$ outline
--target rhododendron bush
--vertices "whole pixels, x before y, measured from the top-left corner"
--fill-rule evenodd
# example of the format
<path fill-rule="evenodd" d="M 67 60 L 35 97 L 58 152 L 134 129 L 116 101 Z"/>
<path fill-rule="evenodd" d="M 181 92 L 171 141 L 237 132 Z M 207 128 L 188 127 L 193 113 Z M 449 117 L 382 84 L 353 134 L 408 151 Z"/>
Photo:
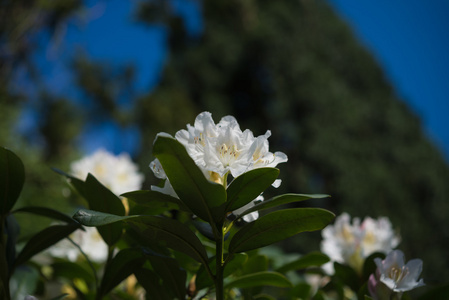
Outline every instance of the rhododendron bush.
<path fill-rule="evenodd" d="M 35 206 L 15 208 L 25 177 L 24 167 L 19 157 L 5 148 L 0 148 L 0 211 L 2 235 L 0 247 L 0 299 L 66 298 L 75 299 L 308 299 L 399 299 L 415 288 L 424 285 L 420 276 L 423 262 L 417 258 L 405 264 L 404 253 L 395 249 L 400 243 L 400 236 L 386 217 L 358 219 L 343 213 L 334 220 L 334 214 L 324 209 L 299 207 L 295 203 L 309 199 L 329 197 L 321 194 L 290 193 L 271 197 L 264 196 L 265 190 L 275 191 L 283 182 L 277 165 L 288 161 L 285 153 L 269 149 L 270 130 L 257 137 L 248 129 L 242 131 L 235 117 L 227 116 L 215 123 L 210 112 L 198 114 L 194 124 L 173 134 L 160 133 L 154 138 L 153 159 L 148 165 L 155 177 L 161 180 L 160 185 L 142 188 L 143 176 L 127 154 L 113 155 L 102 149 L 73 163 L 69 171 L 54 170 L 68 180 L 72 196 L 84 198 L 84 207 L 78 209 L 73 218 L 51 208 Z M 284 254 L 274 244 L 295 235 L 322 230 L 321 252 Z M 32 218 L 38 216 L 52 219 L 51 225 L 22 242 L 17 240 L 19 226 L 14 219 L 14 214 L 27 214 Z"/>

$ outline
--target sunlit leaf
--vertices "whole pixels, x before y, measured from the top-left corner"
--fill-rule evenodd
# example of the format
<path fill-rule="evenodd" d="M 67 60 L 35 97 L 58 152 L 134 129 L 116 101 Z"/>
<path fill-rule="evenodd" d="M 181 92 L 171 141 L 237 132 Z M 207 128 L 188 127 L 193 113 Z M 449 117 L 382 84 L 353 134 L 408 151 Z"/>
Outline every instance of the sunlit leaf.
<path fill-rule="evenodd" d="M 226 211 L 229 212 L 237 209 L 245 205 L 255 199 L 275 181 L 279 174 L 279 170 L 274 168 L 258 168 L 242 174 L 233 180 L 227 189 L 227 196 Z"/>
<path fill-rule="evenodd" d="M 60 277 L 71 280 L 78 278 L 82 279 L 85 281 L 90 283 L 95 282 L 95 277 L 90 269 L 88 270 L 81 264 L 68 261 L 59 261 L 51 264 L 52 269 L 53 273 L 52 272 L 54 278 Z"/>
<path fill-rule="evenodd" d="M 226 284 L 224 288 L 248 288 L 260 286 L 264 286 L 287 287 L 291 287 L 292 285 L 290 281 L 283 275 L 279 273 L 275 272 L 265 271 L 266 272 L 261 272 L 245 275 L 234 280 Z"/>
<path fill-rule="evenodd" d="M 16 202 L 19 196 L 22 189 L 25 177 L 24 166 L 20 158 L 10 150 L 0 147 L 0 216 L 6 215 L 12 208 Z"/>
<path fill-rule="evenodd" d="M 252 212 L 259 211 L 290 203 L 303 201 L 308 199 L 312 199 L 323 198 L 329 197 L 329 195 L 321 194 L 283 194 L 285 195 L 280 195 L 267 200 L 261 202 L 241 213 L 237 218 L 248 214 Z"/>
<path fill-rule="evenodd" d="M 222 185 L 214 183 L 206 179 L 203 173 L 188 154 L 184 146 L 175 139 L 171 137 L 159 134 L 155 141 L 153 149 L 153 154 L 158 158 L 174 189 L 181 200 L 193 213 L 202 219 L 212 224 L 219 222 L 224 219 L 224 207 L 226 200 L 226 192 Z"/>
<path fill-rule="evenodd" d="M 263 247 L 282 240 L 302 232 L 321 230 L 334 219 L 334 214 L 326 210 L 317 208 L 296 208 L 292 209 L 287 209 L 273 212 L 264 216 L 253 222 L 247 224 L 234 235 L 229 246 L 229 252 L 233 253 L 238 252 L 242 252 Z"/>
<path fill-rule="evenodd" d="M 329 257 L 322 253 L 318 252 L 312 252 L 303 256 L 296 260 L 284 265 L 277 269 L 278 272 L 283 273 L 294 270 L 298 270 L 303 269 L 314 266 L 320 266 L 330 261 Z"/>

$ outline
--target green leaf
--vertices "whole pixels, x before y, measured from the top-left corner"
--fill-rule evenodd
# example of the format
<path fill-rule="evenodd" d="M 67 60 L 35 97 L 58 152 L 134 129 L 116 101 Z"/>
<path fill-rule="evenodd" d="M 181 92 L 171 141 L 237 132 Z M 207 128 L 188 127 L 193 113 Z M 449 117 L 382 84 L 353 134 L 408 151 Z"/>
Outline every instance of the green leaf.
<path fill-rule="evenodd" d="M 350 287 L 352 290 L 357 291 L 360 287 L 359 277 L 355 270 L 349 266 L 334 262 L 334 265 L 335 273 L 332 277 L 336 278 L 346 285 Z"/>
<path fill-rule="evenodd" d="M 227 263 L 224 268 L 223 279 L 231 275 L 238 270 L 242 268 L 242 267 L 246 262 L 248 258 L 248 255 L 244 253 L 239 253 L 233 255 L 231 259 Z M 213 280 L 206 271 L 203 264 L 198 271 L 195 283 L 197 290 L 200 290 L 207 287 L 214 285 L 214 281 Z M 215 257 L 209 261 L 209 267 L 213 274 L 216 272 L 216 261 Z"/>
<path fill-rule="evenodd" d="M 16 202 L 19 196 L 23 186 L 25 177 L 24 166 L 20 158 L 11 151 L 0 146 L 0 216 L 7 215 Z"/>
<path fill-rule="evenodd" d="M 321 230 L 334 219 L 334 214 L 326 210 L 317 208 L 296 208 L 292 209 L 287 209 L 273 212 L 264 216 L 253 222 L 247 224 L 234 235 L 229 246 L 229 252 L 233 253 L 238 252 L 242 252 L 263 247 L 282 240 L 302 232 Z"/>
<path fill-rule="evenodd" d="M 176 209 L 190 212 L 190 210 L 178 199 L 169 195 L 161 193 L 156 191 L 146 190 L 140 190 L 122 194 L 121 196 L 125 197 L 130 200 L 139 205 L 144 206 L 150 208 L 152 212 L 153 210 L 155 215 L 170 210 Z"/>
<path fill-rule="evenodd" d="M 71 234 L 71 233 L 80 228 L 80 224 L 70 224 L 66 225 L 54 225 L 46 228 L 39 232 L 29 239 L 27 243 L 17 257 L 14 263 L 15 268 L 16 267 L 24 263 L 36 254 L 44 250 L 58 242 Z"/>
<path fill-rule="evenodd" d="M 314 266 L 320 266 L 330 261 L 329 257 L 322 253 L 318 252 L 312 252 L 305 255 L 294 261 L 284 265 L 277 269 L 278 272 L 283 273 L 294 270 L 298 270 L 303 269 Z"/>
<path fill-rule="evenodd" d="M 124 206 L 119 198 L 102 184 L 92 175 L 88 174 L 87 178 L 84 185 L 84 196 L 88 202 L 91 210 L 123 216 L 125 212 Z M 110 246 L 114 245 L 120 238 L 123 230 L 121 223 L 117 223 L 97 228 L 104 241 Z"/>
<path fill-rule="evenodd" d="M 278 206 L 295 202 L 298 202 L 313 198 L 315 199 L 329 197 L 329 195 L 321 194 L 283 194 L 285 195 L 280 195 L 267 200 L 261 202 L 252 207 L 240 214 L 237 218 L 241 217 L 252 212 L 259 211 L 270 208 Z"/>
<path fill-rule="evenodd" d="M 159 277 L 155 273 L 148 269 L 140 268 L 134 273 L 139 283 L 146 291 L 147 295 L 151 295 L 151 300 L 169 300 L 174 299 L 168 295 L 166 290 L 159 284 Z"/>
<path fill-rule="evenodd" d="M 283 275 L 277 272 L 265 271 L 266 272 L 261 272 L 245 275 L 234 280 L 226 284 L 225 288 L 229 289 L 230 288 L 249 288 L 259 286 L 268 286 L 283 287 L 281 288 L 288 287 L 292 287 L 291 282 Z"/>
<path fill-rule="evenodd" d="M 186 291 L 186 278 L 187 276 L 186 271 L 181 269 L 177 261 L 173 259 L 169 258 L 150 256 L 149 259 L 154 270 L 162 280 L 162 285 L 165 290 L 172 294 L 173 299 L 185 299 Z"/>
<path fill-rule="evenodd" d="M 67 261 L 59 261 L 51 264 L 53 271 L 53 277 L 61 277 L 72 281 L 77 278 L 82 279 L 88 283 L 92 283 L 96 281 L 95 277 L 90 270 L 88 270 L 80 264 Z"/>
<path fill-rule="evenodd" d="M 214 183 L 205 178 L 203 173 L 188 154 L 184 146 L 175 139 L 171 137 L 162 135 L 158 135 L 154 143 L 153 154 L 157 157 L 161 164 L 174 189 L 181 200 L 192 212 L 202 219 L 212 224 L 219 223 L 224 217 L 224 207 L 226 200 L 226 193 L 225 189 L 222 185 Z"/>
<path fill-rule="evenodd" d="M 75 214 L 74 218 L 82 224 L 88 226 L 101 226 L 121 221 L 124 221 L 131 225 L 134 230 L 140 234 L 141 238 L 164 244 L 168 247 L 186 254 L 198 261 L 202 263 L 207 263 L 207 254 L 205 249 L 198 237 L 184 224 L 178 221 L 162 217 L 154 216 L 140 216 L 136 215 L 130 216 L 119 216 L 88 210 L 80 210 Z"/>
<path fill-rule="evenodd" d="M 226 190 L 227 196 L 226 212 L 230 212 L 244 206 L 256 198 L 275 181 L 279 174 L 279 170 L 275 168 L 258 168 L 242 174 L 233 180 Z"/>
<path fill-rule="evenodd" d="M 144 263 L 145 259 L 141 251 L 134 249 L 123 249 L 115 255 L 113 259 L 107 263 L 105 269 L 103 278 L 100 286 L 99 293 L 100 297 L 97 298 L 100 299 L 107 294 L 114 288 L 135 271 Z"/>
<path fill-rule="evenodd" d="M 12 276 L 10 285 L 11 287 L 11 299 L 24 299 L 24 295 L 29 295 L 34 293 L 36 289 L 39 279 L 40 274 L 35 268 L 31 268 L 27 266 L 24 266 L 17 269 Z"/>
<path fill-rule="evenodd" d="M 78 223 L 69 216 L 58 211 L 50 208 L 33 206 L 28 206 L 13 211 L 12 213 L 31 213 L 37 215 L 38 215 L 65 222 L 69 224 L 76 224 Z"/>

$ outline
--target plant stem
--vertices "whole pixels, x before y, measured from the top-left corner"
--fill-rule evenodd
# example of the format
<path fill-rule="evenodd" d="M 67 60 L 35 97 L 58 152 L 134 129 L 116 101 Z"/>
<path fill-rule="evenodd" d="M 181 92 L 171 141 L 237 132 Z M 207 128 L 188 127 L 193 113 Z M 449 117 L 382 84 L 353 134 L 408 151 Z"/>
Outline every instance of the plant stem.
<path fill-rule="evenodd" d="M 220 229 L 218 235 L 216 245 L 216 271 L 215 282 L 216 296 L 216 300 L 223 300 L 224 298 L 223 278 L 224 264 L 223 259 L 224 241 L 223 226 L 224 225 L 220 224 L 219 229 Z"/>

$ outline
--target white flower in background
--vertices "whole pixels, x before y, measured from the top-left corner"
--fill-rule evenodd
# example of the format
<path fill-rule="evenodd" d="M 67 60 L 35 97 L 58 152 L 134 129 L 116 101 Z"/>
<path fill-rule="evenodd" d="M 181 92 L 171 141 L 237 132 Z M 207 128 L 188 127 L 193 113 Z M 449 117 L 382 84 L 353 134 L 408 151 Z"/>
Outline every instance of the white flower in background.
<path fill-rule="evenodd" d="M 193 126 L 187 124 L 187 130 L 181 130 L 176 133 L 175 137 L 180 143 L 184 145 L 189 155 L 207 178 L 211 181 L 221 184 L 225 183 L 227 174 L 231 174 L 234 178 L 246 172 L 257 168 L 266 167 L 276 167 L 277 164 L 287 161 L 287 157 L 284 153 L 280 152 L 273 153 L 269 152 L 268 137 L 272 134 L 269 130 L 263 135 L 255 138 L 252 132 L 248 129 L 244 131 L 241 130 L 238 123 L 234 117 L 230 116 L 223 117 L 217 125 L 213 120 L 210 112 L 202 112 L 196 118 Z M 163 188 L 152 186 L 151 189 L 177 197 L 159 161 L 156 159 L 149 165 L 156 177 L 166 180 Z M 237 215 L 254 206 L 255 202 L 263 200 L 263 196 L 259 196 L 258 198 L 233 213 Z M 245 221 L 250 222 L 258 218 L 258 212 L 254 212 L 242 217 Z M 274 187 L 278 188 L 282 180 L 278 179 L 273 184 Z"/>
<path fill-rule="evenodd" d="M 403 292 L 412 290 L 413 289 L 424 285 L 423 279 L 418 280 L 422 270 L 422 260 L 418 259 L 411 259 L 406 265 L 403 252 L 399 250 L 393 250 L 388 254 L 384 260 L 377 258 L 374 260 L 377 266 L 376 273 L 371 275 L 368 282 L 368 288 L 371 295 L 374 299 L 390 299 L 391 292 L 395 292 L 399 294 L 399 299 Z"/>
<path fill-rule="evenodd" d="M 233 211 L 233 214 L 237 216 L 241 214 L 247 210 L 251 208 L 264 200 L 264 197 L 261 195 L 260 194 L 257 198 L 244 206 L 238 209 Z M 244 215 L 242 219 L 246 222 L 252 222 L 258 219 L 259 215 L 258 211 L 257 211 Z"/>
<path fill-rule="evenodd" d="M 95 227 L 84 227 L 85 231 L 81 230 L 77 230 L 69 236 L 83 251 L 92 261 L 99 262 L 105 262 L 107 258 L 108 254 L 108 247 L 106 243 L 105 243 Z M 73 262 L 76 261 L 81 254 L 79 250 L 68 240 L 64 239 L 53 246 L 54 247 L 49 248 L 49 253 L 54 257 L 58 257 L 65 258 Z"/>
<path fill-rule="evenodd" d="M 330 257 L 331 261 L 323 267 L 329 274 L 333 274 L 333 262 L 337 262 L 342 264 L 346 264 L 352 267 L 357 271 L 361 272 L 364 261 L 367 257 L 375 252 L 387 253 L 397 246 L 400 240 L 398 236 L 393 230 L 390 222 L 387 218 L 382 217 L 377 220 L 367 217 L 361 224 L 359 218 L 354 218 L 352 225 L 350 217 L 346 212 L 337 217 L 333 226 L 331 225 L 322 230 L 322 235 L 323 239 L 321 245 L 321 251 Z"/>
<path fill-rule="evenodd" d="M 104 185 L 111 190 L 114 194 L 119 195 L 123 193 L 140 189 L 144 178 L 142 174 L 138 172 L 138 168 L 132 161 L 129 155 L 125 153 L 116 156 L 103 149 L 99 149 L 94 153 L 79 160 L 72 163 L 71 166 L 71 174 L 80 179 L 85 180 L 89 172 L 93 175 Z"/>

